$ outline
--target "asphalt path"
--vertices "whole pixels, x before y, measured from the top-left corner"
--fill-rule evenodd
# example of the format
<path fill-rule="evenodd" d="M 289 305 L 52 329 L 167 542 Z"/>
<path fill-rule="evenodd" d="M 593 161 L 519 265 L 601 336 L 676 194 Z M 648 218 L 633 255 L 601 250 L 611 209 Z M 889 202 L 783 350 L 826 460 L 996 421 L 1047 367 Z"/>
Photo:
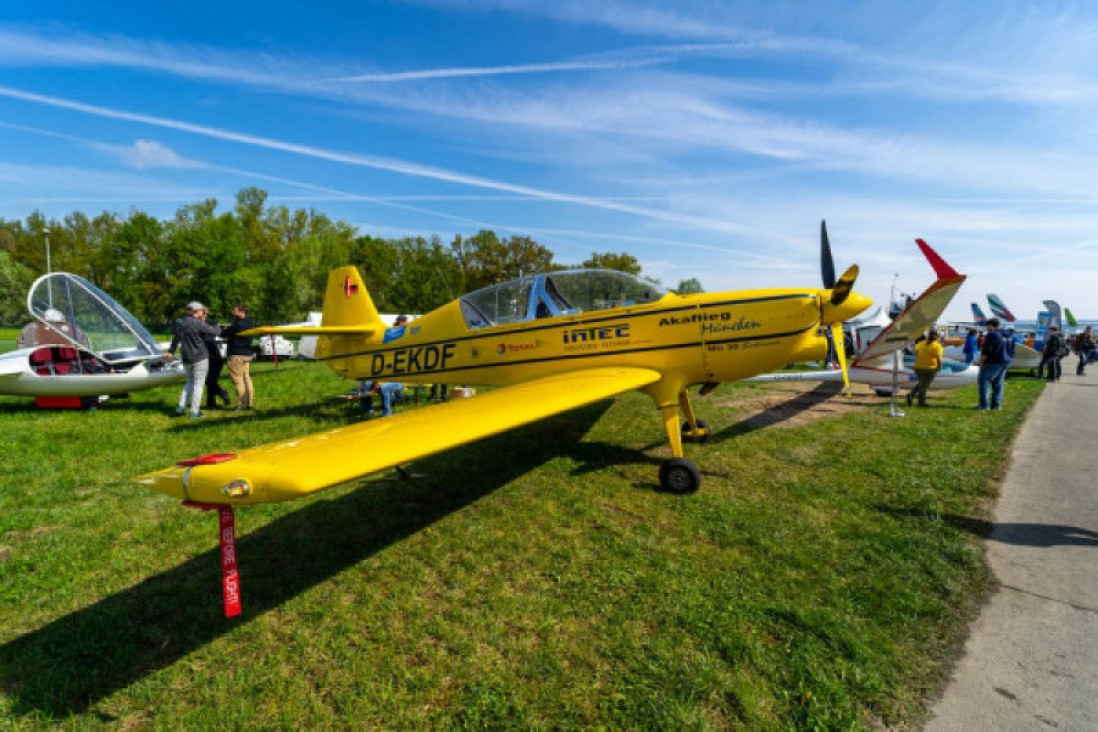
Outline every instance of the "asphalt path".
<path fill-rule="evenodd" d="M 1098 364 L 1091 364 L 1087 376 L 1075 376 L 1075 358 L 1064 359 L 1065 372 L 1061 382 L 1047 386 L 1018 435 L 993 518 L 994 526 L 987 540 L 988 558 L 1000 586 L 971 627 L 964 653 L 942 698 L 936 703 L 925 729 L 934 732 L 960 730 L 1098 730 Z M 973 412 L 973 419 L 995 419 L 996 412 Z M 1004 407 L 1010 409 L 1010 384 L 1007 380 Z"/>

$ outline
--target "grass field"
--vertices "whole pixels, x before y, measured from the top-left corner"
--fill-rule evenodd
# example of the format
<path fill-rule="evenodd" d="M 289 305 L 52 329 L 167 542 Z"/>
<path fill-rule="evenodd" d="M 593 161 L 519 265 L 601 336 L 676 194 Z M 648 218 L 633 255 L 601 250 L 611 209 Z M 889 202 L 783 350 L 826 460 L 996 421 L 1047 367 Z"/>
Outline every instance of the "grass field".
<path fill-rule="evenodd" d="M 885 401 L 862 394 L 851 408 L 831 410 L 820 389 L 801 396 L 769 386 L 729 385 L 695 403 L 716 432 L 708 444 L 686 446 L 704 473 L 702 492 L 685 498 L 656 491 L 656 468 L 668 451 L 651 401 L 632 394 L 419 462 L 411 482 L 378 476 L 295 503 L 240 509 L 236 517 L 245 615 L 230 621 L 222 617 L 215 515 L 199 513 L 135 485 L 133 476 L 194 455 L 237 448 L 345 424 L 353 413 L 334 397 L 349 386 L 316 364 L 256 364 L 257 413 L 213 412 L 200 423 L 172 418 L 176 387 L 140 393 L 92 412 L 36 411 L 26 399 L 0 398 L 0 719 L 5 727 L 243 728 L 448 727 L 833 729 L 917 724 L 945 678 L 974 611 L 991 586 L 980 541 L 1014 433 L 1042 385 L 1028 380 L 1010 381 L 1005 412 L 971 412 L 972 388 L 932 397 L 932 408 L 889 419 Z M 763 400 L 778 407 L 752 418 Z"/>

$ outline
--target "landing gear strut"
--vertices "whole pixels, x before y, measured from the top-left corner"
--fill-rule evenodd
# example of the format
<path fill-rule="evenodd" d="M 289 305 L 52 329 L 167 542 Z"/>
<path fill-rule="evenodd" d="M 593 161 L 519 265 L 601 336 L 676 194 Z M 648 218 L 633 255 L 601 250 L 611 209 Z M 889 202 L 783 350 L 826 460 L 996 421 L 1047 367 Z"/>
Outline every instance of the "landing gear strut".
<path fill-rule="evenodd" d="M 683 456 L 682 444 L 685 439 L 694 442 L 704 442 L 710 434 L 709 426 L 703 421 L 697 419 L 691 405 L 687 392 L 684 388 L 678 394 L 677 402 L 660 404 L 660 409 L 668 436 L 673 458 L 664 462 L 660 467 L 659 474 L 660 487 L 663 491 L 678 494 L 687 494 L 697 492 L 701 483 L 701 473 L 694 463 Z M 686 419 L 680 427 L 680 414 Z"/>

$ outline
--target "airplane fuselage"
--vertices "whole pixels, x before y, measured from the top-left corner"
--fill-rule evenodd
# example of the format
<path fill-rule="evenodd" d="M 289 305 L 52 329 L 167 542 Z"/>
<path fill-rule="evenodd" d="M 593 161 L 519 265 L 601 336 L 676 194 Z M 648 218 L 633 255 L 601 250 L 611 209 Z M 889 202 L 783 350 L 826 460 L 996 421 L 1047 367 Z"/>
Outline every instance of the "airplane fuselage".
<path fill-rule="evenodd" d="M 318 342 L 317 359 L 328 363 L 337 373 L 353 379 L 394 380 L 412 383 L 470 384 L 502 386 L 586 367 L 641 365 L 676 377 L 683 384 L 731 381 L 797 360 L 799 351 L 818 348 L 817 329 L 822 315 L 818 290 L 759 290 L 746 293 L 680 296 L 669 294 L 657 301 L 641 305 L 483 327 L 469 327 L 456 301 L 399 328 L 391 328 L 367 339 L 360 336 L 326 336 Z"/>

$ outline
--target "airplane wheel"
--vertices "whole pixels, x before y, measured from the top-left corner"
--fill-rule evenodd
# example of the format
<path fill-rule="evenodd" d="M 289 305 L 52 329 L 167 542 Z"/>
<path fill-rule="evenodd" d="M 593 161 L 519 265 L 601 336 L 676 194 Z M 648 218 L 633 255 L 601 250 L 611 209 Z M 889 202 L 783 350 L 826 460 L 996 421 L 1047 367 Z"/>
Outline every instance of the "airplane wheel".
<path fill-rule="evenodd" d="M 660 467 L 659 476 L 661 489 L 665 492 L 679 494 L 688 494 L 696 492 L 700 488 L 701 475 L 696 465 L 691 461 L 681 458 L 674 458 L 664 462 Z"/>
<path fill-rule="evenodd" d="M 874 392 L 879 396 L 884 397 L 890 397 L 893 393 L 892 389 L 888 388 L 874 388 Z"/>
<path fill-rule="evenodd" d="M 708 423 L 703 420 L 697 420 L 697 430 L 691 429 L 689 421 L 683 423 L 681 432 L 683 439 L 688 441 L 702 443 L 707 441 L 710 435 L 710 429 Z"/>

